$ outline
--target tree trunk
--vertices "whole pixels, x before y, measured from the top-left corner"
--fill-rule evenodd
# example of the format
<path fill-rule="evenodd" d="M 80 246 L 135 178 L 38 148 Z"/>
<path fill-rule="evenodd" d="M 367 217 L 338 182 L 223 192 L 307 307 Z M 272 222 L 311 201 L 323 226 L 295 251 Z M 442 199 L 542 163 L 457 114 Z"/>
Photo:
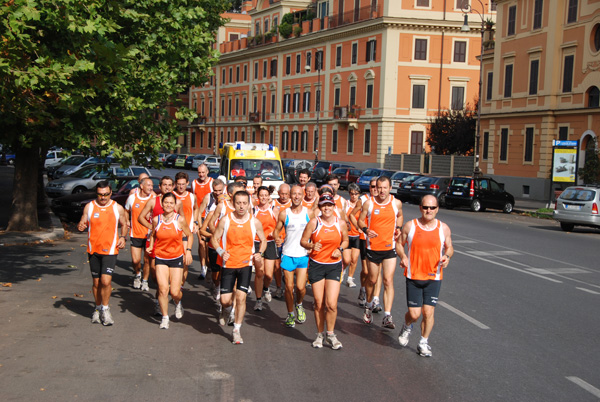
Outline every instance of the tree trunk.
<path fill-rule="evenodd" d="M 39 149 L 36 147 L 32 148 L 28 148 L 17 146 L 15 150 L 15 172 L 13 186 L 13 200 L 10 215 L 7 231 L 35 231 L 39 230 L 37 210 L 38 174 Z"/>

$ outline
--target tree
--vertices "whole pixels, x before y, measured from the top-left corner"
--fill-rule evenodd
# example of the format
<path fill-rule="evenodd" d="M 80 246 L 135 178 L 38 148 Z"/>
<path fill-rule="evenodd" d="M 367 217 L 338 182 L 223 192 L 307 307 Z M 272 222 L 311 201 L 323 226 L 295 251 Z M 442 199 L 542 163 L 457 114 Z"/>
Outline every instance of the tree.
<path fill-rule="evenodd" d="M 600 183 L 600 156 L 597 148 L 586 151 L 586 158 L 583 168 L 579 171 L 579 175 L 585 184 L 595 184 Z"/>
<path fill-rule="evenodd" d="M 430 120 L 427 139 L 427 143 L 433 149 L 435 154 L 448 155 L 452 154 L 465 155 L 473 155 L 476 125 L 476 110 L 467 108 L 463 110 L 451 110 L 441 112 L 437 117 Z"/>
<path fill-rule="evenodd" d="M 219 15 L 232 5 L 227 0 L 172 0 L 161 2 L 149 0 L 13 0 L 0 6 L 0 125 L 0 143 L 11 145 L 15 151 L 15 183 L 9 230 L 37 230 L 37 192 L 38 162 L 50 145 L 57 144 L 89 154 L 94 152 L 104 156 L 111 152 L 125 164 L 142 155 L 155 155 L 162 148 L 174 148 L 179 131 L 176 120 L 169 118 L 166 106 L 176 104 L 178 94 L 205 82 L 216 59 L 216 52 L 212 47 L 217 29 L 225 22 Z M 179 119 L 194 119 L 196 113 L 182 107 L 175 116 Z"/>

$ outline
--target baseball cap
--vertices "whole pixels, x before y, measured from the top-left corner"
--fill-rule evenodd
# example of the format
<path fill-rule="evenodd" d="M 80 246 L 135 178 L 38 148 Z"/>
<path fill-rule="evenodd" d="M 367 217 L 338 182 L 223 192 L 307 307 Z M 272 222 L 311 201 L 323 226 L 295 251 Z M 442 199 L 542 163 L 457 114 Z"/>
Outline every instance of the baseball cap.
<path fill-rule="evenodd" d="M 333 198 L 329 193 L 328 195 L 327 193 L 320 196 L 318 205 L 320 206 L 328 204 L 335 205 L 335 203 Z"/>

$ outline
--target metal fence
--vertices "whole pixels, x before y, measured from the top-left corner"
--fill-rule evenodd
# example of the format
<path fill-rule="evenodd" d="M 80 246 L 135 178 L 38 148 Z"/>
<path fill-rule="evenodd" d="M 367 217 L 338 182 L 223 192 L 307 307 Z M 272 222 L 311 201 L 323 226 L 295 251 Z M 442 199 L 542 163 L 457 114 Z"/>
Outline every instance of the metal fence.
<path fill-rule="evenodd" d="M 425 154 L 389 154 L 385 155 L 384 168 L 392 170 L 405 171 L 443 176 L 468 176 L 472 175 L 474 166 L 474 156 L 445 155 Z"/>

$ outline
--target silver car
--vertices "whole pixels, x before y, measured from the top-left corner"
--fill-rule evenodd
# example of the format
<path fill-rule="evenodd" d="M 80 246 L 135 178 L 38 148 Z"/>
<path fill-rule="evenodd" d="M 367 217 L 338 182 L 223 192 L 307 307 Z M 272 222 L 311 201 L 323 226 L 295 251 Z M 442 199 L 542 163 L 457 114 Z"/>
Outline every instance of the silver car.
<path fill-rule="evenodd" d="M 93 189 L 99 181 L 108 179 L 112 177 L 137 176 L 142 173 L 150 174 L 147 168 L 140 166 L 131 166 L 128 168 L 123 168 L 118 165 L 112 165 L 105 169 L 100 165 L 91 165 L 83 168 L 72 174 L 50 182 L 46 186 L 45 191 L 49 197 L 56 197 L 88 191 Z"/>
<path fill-rule="evenodd" d="M 220 164 L 220 158 L 215 156 L 209 155 L 197 155 L 193 158 L 192 165 L 192 169 L 196 170 L 202 163 L 206 164 L 209 169 L 214 168 L 219 168 Z"/>
<path fill-rule="evenodd" d="M 554 219 L 560 222 L 561 230 L 568 231 L 572 231 L 575 225 L 587 226 L 600 228 L 600 217 L 599 213 L 600 199 L 600 186 L 594 186 L 587 185 L 583 186 L 573 186 L 566 189 L 561 193 L 556 202 L 556 207 L 553 213 Z"/>

